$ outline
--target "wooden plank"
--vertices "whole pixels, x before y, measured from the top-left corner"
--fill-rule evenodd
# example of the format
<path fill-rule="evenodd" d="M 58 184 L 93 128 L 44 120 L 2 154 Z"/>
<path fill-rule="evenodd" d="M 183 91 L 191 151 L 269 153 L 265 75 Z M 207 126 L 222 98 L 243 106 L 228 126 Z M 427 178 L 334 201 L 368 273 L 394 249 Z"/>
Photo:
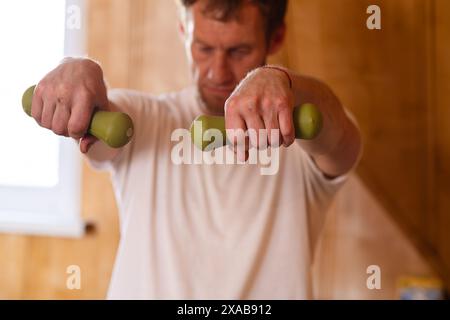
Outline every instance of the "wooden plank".
<path fill-rule="evenodd" d="M 394 1 L 378 1 L 382 9 L 382 31 L 373 31 L 366 28 L 366 9 L 371 1 L 345 0 L 341 1 L 325 0 L 311 1 L 291 1 L 289 43 L 289 63 L 295 70 L 318 77 L 330 84 L 342 101 L 358 118 L 365 140 L 364 155 L 360 169 L 368 171 L 382 189 L 377 195 L 382 201 L 391 203 L 405 222 L 419 234 L 423 233 L 424 212 L 426 212 L 426 199 L 423 187 L 426 183 L 427 151 L 426 118 L 427 103 L 426 86 L 426 55 L 424 27 L 425 22 L 424 2 L 411 0 Z"/>
<path fill-rule="evenodd" d="M 93 0 L 87 2 L 88 8 L 88 30 L 87 44 L 89 56 L 100 62 L 104 71 L 105 77 L 111 87 L 119 87 L 126 88 L 130 87 L 130 64 L 132 63 L 130 50 L 132 14 L 130 1 L 118 0 Z"/>
<path fill-rule="evenodd" d="M 159 0 L 141 0 L 143 4 L 138 7 L 142 10 L 142 22 L 138 32 L 135 33 L 139 36 L 136 48 L 140 50 L 140 58 L 134 66 L 133 73 L 138 75 L 141 80 L 137 88 L 154 93 L 160 93 L 179 90 L 190 84 L 189 70 L 182 37 L 179 28 L 179 17 L 175 1 Z"/>
<path fill-rule="evenodd" d="M 450 2 L 445 0 L 436 0 L 436 92 L 437 96 L 436 101 L 436 121 L 435 132 L 437 153 L 436 166 L 437 199 L 438 221 L 436 232 L 439 236 L 438 246 L 439 254 L 443 258 L 446 270 L 450 270 L 450 168 L 450 82 Z M 447 285 L 450 289 L 450 274 L 447 279 Z"/>
<path fill-rule="evenodd" d="M 433 121 L 435 117 L 440 119 L 442 132 L 448 118 L 439 116 L 445 113 L 440 110 L 438 116 L 434 114 L 434 80 L 433 67 L 436 51 L 442 60 L 449 55 L 445 48 L 434 48 L 434 1 L 413 0 L 377 1 L 382 11 L 382 30 L 367 30 L 366 25 L 366 9 L 373 1 L 347 0 L 338 1 L 328 0 L 299 0 L 290 2 L 288 38 L 287 47 L 288 65 L 299 72 L 315 76 L 330 84 L 346 107 L 354 113 L 360 125 L 364 140 L 364 154 L 358 172 L 366 184 L 416 246 L 442 276 L 446 277 L 450 272 L 442 263 L 442 253 L 438 254 L 438 245 L 447 252 L 449 240 L 442 236 L 438 239 L 437 225 L 448 226 L 447 213 L 439 222 L 435 208 L 437 189 L 441 195 L 440 206 L 448 209 L 448 187 L 442 181 L 436 187 L 435 176 L 440 174 L 440 180 L 448 181 L 442 171 L 434 167 L 435 156 L 443 151 L 434 149 L 434 136 Z M 437 12 L 448 12 L 448 2 L 441 1 Z M 448 43 L 448 33 L 444 32 L 436 43 Z M 440 18 L 443 24 L 449 26 L 449 16 Z M 441 109 L 448 108 L 448 99 L 439 104 Z M 442 147 L 450 145 L 440 137 Z M 447 86 L 448 77 L 440 81 Z M 446 87 L 442 92 L 449 92 Z M 438 159 L 443 159 L 444 153 Z"/>

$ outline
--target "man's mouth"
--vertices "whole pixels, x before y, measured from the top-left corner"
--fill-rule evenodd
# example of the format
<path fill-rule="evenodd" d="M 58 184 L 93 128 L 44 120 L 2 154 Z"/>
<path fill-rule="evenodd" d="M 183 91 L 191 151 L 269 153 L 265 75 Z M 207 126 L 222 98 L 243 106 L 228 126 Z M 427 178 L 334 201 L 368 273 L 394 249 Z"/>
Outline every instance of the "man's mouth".
<path fill-rule="evenodd" d="M 216 95 L 227 96 L 231 95 L 234 89 L 234 87 L 231 87 L 205 86 L 206 90 Z"/>

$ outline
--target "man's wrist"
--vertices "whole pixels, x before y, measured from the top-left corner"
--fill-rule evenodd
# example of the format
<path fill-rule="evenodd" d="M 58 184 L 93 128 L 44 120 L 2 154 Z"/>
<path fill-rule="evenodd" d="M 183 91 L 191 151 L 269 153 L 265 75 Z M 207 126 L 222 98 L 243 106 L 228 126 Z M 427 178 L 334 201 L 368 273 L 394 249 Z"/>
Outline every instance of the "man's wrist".
<path fill-rule="evenodd" d="M 284 74 L 288 81 L 289 87 L 292 91 L 293 85 L 293 81 L 291 76 L 288 71 L 284 68 L 279 66 L 271 65 L 266 65 L 261 67 L 261 68 L 266 69 L 276 70 L 277 71 Z"/>

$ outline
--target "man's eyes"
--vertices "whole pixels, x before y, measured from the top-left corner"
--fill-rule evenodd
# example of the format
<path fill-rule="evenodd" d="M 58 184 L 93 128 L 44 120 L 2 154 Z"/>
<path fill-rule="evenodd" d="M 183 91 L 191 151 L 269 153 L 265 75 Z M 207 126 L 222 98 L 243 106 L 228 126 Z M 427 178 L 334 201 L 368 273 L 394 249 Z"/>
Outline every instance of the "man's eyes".
<path fill-rule="evenodd" d="M 250 53 L 250 49 L 248 48 L 234 48 L 236 49 L 232 49 L 228 50 L 228 54 L 233 57 L 241 57 L 246 55 Z M 199 46 L 198 49 L 201 53 L 206 54 L 211 54 L 214 50 L 214 48 L 212 47 L 203 46 Z"/>
<path fill-rule="evenodd" d="M 243 56 L 244 56 L 250 53 L 250 50 L 247 48 L 237 48 L 239 49 L 234 49 L 230 50 L 230 55 L 238 57 Z"/>
<path fill-rule="evenodd" d="M 200 47 L 200 51 L 203 53 L 211 53 L 213 50 L 213 48 L 211 47 Z"/>

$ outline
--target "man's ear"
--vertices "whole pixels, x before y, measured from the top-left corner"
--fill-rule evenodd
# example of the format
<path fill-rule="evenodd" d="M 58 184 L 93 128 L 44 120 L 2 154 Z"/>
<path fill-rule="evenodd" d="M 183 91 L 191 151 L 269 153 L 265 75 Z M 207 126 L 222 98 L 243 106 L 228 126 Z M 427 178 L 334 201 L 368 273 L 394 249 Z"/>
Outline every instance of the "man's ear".
<path fill-rule="evenodd" d="M 268 54 L 271 55 L 277 53 L 281 48 L 284 43 L 285 38 L 286 34 L 286 26 L 284 22 L 283 24 L 276 29 L 272 35 L 270 40 L 269 43 L 269 47 Z"/>

